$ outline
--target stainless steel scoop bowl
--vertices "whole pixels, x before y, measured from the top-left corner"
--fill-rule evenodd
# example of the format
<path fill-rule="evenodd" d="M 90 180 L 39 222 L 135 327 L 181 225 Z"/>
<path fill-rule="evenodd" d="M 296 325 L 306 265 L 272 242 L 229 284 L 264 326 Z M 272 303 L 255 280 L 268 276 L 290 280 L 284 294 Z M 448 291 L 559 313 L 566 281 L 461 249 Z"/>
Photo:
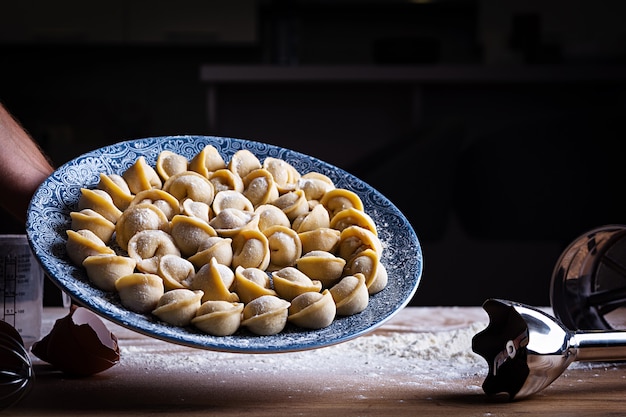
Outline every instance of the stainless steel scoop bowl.
<path fill-rule="evenodd" d="M 472 341 L 472 350 L 486 359 L 489 366 L 489 372 L 482 386 L 487 395 L 508 394 L 510 400 L 525 398 L 544 389 L 555 380 L 575 361 L 607 361 L 626 360 L 626 331 L 572 331 L 565 327 L 559 320 L 536 308 L 507 300 L 489 299 L 482 305 L 491 320 L 486 328 L 475 335 Z"/>

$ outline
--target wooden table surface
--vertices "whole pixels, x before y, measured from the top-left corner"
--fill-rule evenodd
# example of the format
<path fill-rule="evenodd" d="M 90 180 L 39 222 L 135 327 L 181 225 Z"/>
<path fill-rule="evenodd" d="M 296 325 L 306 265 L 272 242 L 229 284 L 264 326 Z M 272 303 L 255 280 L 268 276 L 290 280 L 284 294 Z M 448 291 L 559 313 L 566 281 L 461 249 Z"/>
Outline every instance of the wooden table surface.
<path fill-rule="evenodd" d="M 373 333 L 337 345 L 309 351 L 273 354 L 245 354 L 218 352 L 189 348 L 150 338 L 105 321 L 118 338 L 121 352 L 120 363 L 106 371 L 87 378 L 69 378 L 35 358 L 36 379 L 33 389 L 18 403 L 0 413 L 7 416 L 83 416 L 214 415 L 237 416 L 325 415 L 360 416 L 444 416 L 591 415 L 623 415 L 626 411 L 626 364 L 574 363 L 549 387 L 527 399 L 513 402 L 487 397 L 480 388 L 488 368 L 486 362 L 471 351 L 471 338 L 487 324 L 487 317 L 481 307 L 407 307 Z M 57 319 L 68 313 L 64 308 L 45 308 L 44 335 Z"/>

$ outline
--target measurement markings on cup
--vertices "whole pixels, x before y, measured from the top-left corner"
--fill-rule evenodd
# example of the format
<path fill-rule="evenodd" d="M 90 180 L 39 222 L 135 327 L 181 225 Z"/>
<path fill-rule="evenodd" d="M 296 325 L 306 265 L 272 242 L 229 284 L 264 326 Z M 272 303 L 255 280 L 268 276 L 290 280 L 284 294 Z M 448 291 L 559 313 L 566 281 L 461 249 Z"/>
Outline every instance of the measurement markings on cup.
<path fill-rule="evenodd" d="M 0 266 L 2 269 L 2 279 L 0 282 L 2 292 L 3 312 L 3 320 L 15 327 L 16 307 L 17 279 L 18 261 L 16 257 L 12 256 L 5 256 L 3 262 Z"/>

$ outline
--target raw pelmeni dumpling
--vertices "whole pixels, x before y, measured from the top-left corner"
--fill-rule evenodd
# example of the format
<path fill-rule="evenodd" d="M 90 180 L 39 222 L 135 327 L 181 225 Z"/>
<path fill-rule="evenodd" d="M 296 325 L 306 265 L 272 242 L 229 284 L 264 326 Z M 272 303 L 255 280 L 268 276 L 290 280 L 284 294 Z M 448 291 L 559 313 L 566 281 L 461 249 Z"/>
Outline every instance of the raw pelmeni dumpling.
<path fill-rule="evenodd" d="M 373 249 L 366 249 L 355 256 L 346 267 L 346 271 L 350 274 L 362 273 L 364 275 L 367 288 L 370 295 L 377 293 L 384 289 L 388 282 L 388 275 L 385 267 L 380 261 L 378 254 Z"/>
<path fill-rule="evenodd" d="M 164 213 L 168 220 L 171 220 L 173 216 L 180 213 L 180 205 L 178 200 L 170 194 L 160 189 L 151 189 L 139 192 L 133 199 L 130 204 L 130 206 L 145 203 L 154 205 Z"/>
<path fill-rule="evenodd" d="M 103 254 L 115 255 L 115 251 L 109 247 L 96 235 L 92 231 L 85 229 L 76 231 L 72 230 L 66 230 L 67 237 L 66 250 L 70 259 L 76 266 L 80 266 L 88 256 Z"/>
<path fill-rule="evenodd" d="M 281 196 L 271 202 L 271 204 L 275 205 L 284 211 L 290 221 L 294 221 L 299 216 L 308 213 L 309 209 L 309 205 L 304 193 L 302 190 L 294 190 L 281 195 Z"/>
<path fill-rule="evenodd" d="M 270 295 L 264 295 L 253 300 L 245 305 L 243 312 L 243 319 L 241 325 L 246 327 L 252 332 L 259 335 L 273 335 L 281 332 L 286 325 L 288 316 L 288 309 L 291 303 L 283 299 Z"/>
<path fill-rule="evenodd" d="M 216 193 L 221 191 L 230 190 L 236 191 L 242 194 L 244 190 L 244 186 L 242 178 L 228 169 L 220 169 L 216 171 L 211 173 L 209 177 L 210 182 L 213 184 Z"/>
<path fill-rule="evenodd" d="M 107 291 L 112 292 L 116 290 L 115 283 L 120 277 L 134 273 L 136 264 L 135 260 L 129 257 L 118 255 L 104 254 L 102 255 L 95 255 L 89 256 L 83 261 L 82 266 L 85 267 L 89 280 L 98 288 Z"/>
<path fill-rule="evenodd" d="M 234 268 L 241 266 L 245 268 L 252 267 L 265 270 L 269 266 L 270 258 L 270 252 L 268 239 L 264 234 L 257 229 L 247 229 L 241 231 L 232 238 L 233 258 L 231 265 Z"/>
<path fill-rule="evenodd" d="M 307 201 L 319 201 L 326 192 L 335 188 L 333 181 L 326 175 L 316 172 L 310 172 L 301 176 L 298 182 L 298 188 L 304 191 Z"/>
<path fill-rule="evenodd" d="M 151 313 L 165 322 L 175 326 L 186 326 L 190 324 L 201 304 L 201 300 L 203 292 L 198 290 L 194 291 L 187 289 L 176 289 L 165 292 L 160 298 L 156 307 Z"/>
<path fill-rule="evenodd" d="M 271 173 L 278 189 L 279 193 L 283 193 L 294 190 L 296 187 L 299 179 L 301 175 L 293 166 L 286 161 L 281 159 L 270 157 L 266 157 L 263 163 L 263 168 Z"/>
<path fill-rule="evenodd" d="M 293 267 L 286 267 L 276 271 L 272 272 L 271 275 L 274 289 L 281 298 L 290 301 L 299 295 L 305 292 L 319 292 L 322 288 L 322 283 L 317 280 L 312 280 L 301 271 Z"/>
<path fill-rule="evenodd" d="M 244 189 L 243 193 L 249 201 L 251 201 L 255 208 L 261 205 L 270 203 L 279 197 L 279 191 L 270 172 L 261 168 L 252 171 L 243 178 Z"/>
<path fill-rule="evenodd" d="M 140 313 L 150 313 L 157 305 L 159 300 L 164 293 L 164 286 L 162 278 L 155 274 L 139 273 L 133 273 L 121 277 L 114 283 L 122 305 L 132 311 Z"/>
<path fill-rule="evenodd" d="M 239 300 L 237 293 L 231 291 L 235 278 L 234 273 L 229 267 L 217 263 L 216 259 L 212 258 L 210 262 L 201 267 L 197 272 L 182 283 L 192 290 L 199 290 L 203 291 L 202 303 L 211 300 L 219 300 L 231 302 L 238 302 Z"/>
<path fill-rule="evenodd" d="M 303 254 L 316 250 L 334 253 L 339 243 L 341 231 L 329 228 L 319 228 L 319 229 L 298 233 L 301 241 Z"/>
<path fill-rule="evenodd" d="M 188 160 L 183 156 L 168 150 L 164 150 L 160 152 L 156 162 L 156 170 L 162 180 L 165 181 L 171 176 L 187 170 L 188 166 Z"/>
<path fill-rule="evenodd" d="M 70 212 L 71 222 L 71 229 L 77 231 L 77 230 L 88 229 L 98 236 L 103 242 L 108 243 L 111 239 L 115 230 L 115 224 L 97 212 L 91 209 L 82 209 L 84 210 Z"/>
<path fill-rule="evenodd" d="M 363 311 L 367 306 L 369 302 L 369 295 L 367 287 L 365 283 L 365 278 L 363 274 L 358 273 L 354 275 L 348 275 L 343 278 L 329 290 L 335 302 L 337 311 L 337 315 L 346 316 L 353 315 Z"/>
<path fill-rule="evenodd" d="M 158 208 L 151 204 L 144 203 L 136 205 L 130 206 L 123 212 L 116 225 L 116 231 L 115 236 L 116 242 L 123 250 L 127 250 L 129 240 L 137 233 L 144 230 L 158 230 L 169 231 L 169 221 L 163 212 Z"/>
<path fill-rule="evenodd" d="M 78 201 L 78 210 L 91 209 L 104 217 L 113 223 L 116 223 L 122 214 L 122 211 L 117 208 L 109 194 L 102 190 L 81 188 L 81 194 Z"/>
<path fill-rule="evenodd" d="M 363 211 L 364 207 L 362 201 L 358 195 L 352 191 L 341 188 L 334 188 L 325 193 L 320 200 L 320 202 L 329 212 L 332 221 L 333 216 L 339 212 L 348 208 L 354 208 Z"/>
<path fill-rule="evenodd" d="M 369 230 L 358 226 L 350 226 L 340 232 L 340 239 L 338 244 L 337 255 L 349 261 L 353 258 L 352 257 L 365 250 L 370 249 L 374 250 L 379 257 L 382 256 L 383 247 L 381 242 L 377 236 Z"/>
<path fill-rule="evenodd" d="M 210 174 L 215 171 L 226 168 L 226 164 L 216 147 L 212 145 L 206 145 L 202 150 L 195 155 L 189 163 L 189 170 L 196 172 L 209 179 Z"/>
<path fill-rule="evenodd" d="M 336 256 L 329 252 L 323 251 L 315 250 L 305 254 L 296 261 L 296 267 L 311 279 L 321 281 L 323 288 L 328 288 L 337 283 L 343 274 L 346 261 L 342 258 Z"/>
<path fill-rule="evenodd" d="M 323 205 L 315 205 L 310 211 L 295 218 L 292 224 L 292 228 L 297 232 L 300 233 L 308 231 L 315 230 L 322 228 L 336 228 L 331 225 L 329 214 Z"/>
<path fill-rule="evenodd" d="M 378 235 L 376 226 L 372 218 L 365 212 L 351 207 L 340 211 L 336 214 L 335 214 L 330 222 L 330 227 L 342 231 L 351 226 L 358 226 L 369 230 L 376 235 Z"/>
<path fill-rule="evenodd" d="M 289 312 L 288 321 L 300 327 L 312 329 L 320 329 L 329 326 L 334 320 L 336 313 L 336 306 L 331 294 L 327 289 L 321 293 L 317 292 L 307 292 L 300 295 L 293 299 L 288 310 Z"/>
<path fill-rule="evenodd" d="M 166 232 L 159 230 L 144 230 L 137 233 L 129 240 L 127 248 L 129 256 L 137 261 L 137 269 L 143 272 L 148 273 L 156 274 L 159 267 L 160 258 L 165 255 L 170 254 L 182 256 L 172 237 Z"/>
<path fill-rule="evenodd" d="M 214 257 L 218 263 L 227 266 L 231 266 L 233 257 L 232 239 L 218 236 L 213 237 L 209 237 L 202 242 L 198 248 L 197 252 L 189 257 L 188 260 L 198 269 L 209 262 Z"/>
<path fill-rule="evenodd" d="M 107 175 L 101 172 L 99 176 L 100 179 L 97 188 L 102 190 L 111 196 L 113 202 L 118 209 L 125 210 L 133 199 L 133 195 L 130 190 L 126 182 L 121 175 L 113 174 Z"/>
<path fill-rule="evenodd" d="M 216 216 L 223 210 L 227 208 L 232 208 L 247 212 L 253 212 L 254 208 L 252 202 L 242 194 L 233 190 L 225 190 L 216 193 L 212 205 L 213 212 Z"/>
<path fill-rule="evenodd" d="M 257 268 L 245 268 L 238 266 L 235 270 L 235 292 L 238 294 L 240 301 L 246 304 L 254 299 L 264 295 L 277 295 L 275 291 L 271 288 L 271 283 L 269 277 L 265 271 Z"/>
<path fill-rule="evenodd" d="M 163 185 L 163 190 L 171 194 L 181 202 L 188 198 L 194 201 L 201 202 L 211 205 L 215 194 L 213 184 L 205 177 L 193 171 L 185 171 L 171 176 Z"/>
<path fill-rule="evenodd" d="M 203 242 L 212 237 L 217 236 L 217 232 L 207 223 L 201 219 L 182 215 L 175 215 L 171 221 L 170 226 L 170 233 L 181 253 L 184 257 L 188 257 L 197 253 Z"/>
<path fill-rule="evenodd" d="M 298 234 L 292 229 L 288 227 L 277 225 L 264 230 L 263 233 L 267 238 L 270 256 L 270 262 L 267 270 L 276 270 L 288 266 L 293 266 L 302 253 L 302 246 Z"/>
<path fill-rule="evenodd" d="M 231 237 L 239 233 L 243 230 L 250 229 L 257 229 L 259 216 L 253 213 L 233 208 L 227 208 L 211 219 L 209 223 L 219 236 L 227 237 Z"/>
<path fill-rule="evenodd" d="M 261 232 L 263 232 L 267 229 L 272 226 L 278 225 L 286 227 L 291 227 L 291 222 L 283 211 L 279 208 L 271 204 L 265 204 L 258 206 L 255 210 L 255 212 L 258 216 L 258 227 Z"/>
<path fill-rule="evenodd" d="M 195 269 L 192 263 L 186 259 L 174 254 L 167 254 L 160 257 L 157 273 L 163 280 L 165 289 L 167 291 L 174 289 L 186 288 L 186 286 L 182 283 L 192 278 L 195 273 Z"/>
<path fill-rule="evenodd" d="M 196 202 L 188 198 L 183 201 L 181 205 L 181 214 L 190 217 L 197 218 L 204 221 L 208 223 L 210 215 L 210 205 L 202 202 Z"/>
<path fill-rule="evenodd" d="M 219 300 L 210 300 L 201 304 L 196 313 L 196 316 L 191 320 L 191 324 L 203 332 L 215 336 L 225 336 L 234 334 L 240 327 L 242 318 L 242 314 L 244 307 L 243 303 L 221 301 Z"/>
<path fill-rule="evenodd" d="M 262 167 L 261 163 L 255 155 L 250 151 L 246 149 L 240 149 L 232 156 L 230 162 L 229 160 L 228 169 L 240 176 L 242 178 L 254 170 Z"/>
<path fill-rule="evenodd" d="M 148 164 L 143 156 L 140 156 L 133 165 L 128 168 L 122 175 L 132 193 L 137 194 L 142 191 L 154 188 L 161 188 L 163 183 L 155 169 Z"/>

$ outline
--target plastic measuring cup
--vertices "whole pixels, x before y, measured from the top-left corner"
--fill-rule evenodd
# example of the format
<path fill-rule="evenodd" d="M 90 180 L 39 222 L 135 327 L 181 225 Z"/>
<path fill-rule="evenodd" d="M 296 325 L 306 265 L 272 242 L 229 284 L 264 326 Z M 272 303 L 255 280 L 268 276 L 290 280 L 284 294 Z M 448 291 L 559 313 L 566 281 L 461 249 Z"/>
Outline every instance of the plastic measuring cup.
<path fill-rule="evenodd" d="M 0 319 L 14 327 L 23 339 L 25 347 L 29 347 L 41 338 L 41 332 L 43 309 L 43 296 L 44 274 L 43 270 L 37 261 L 28 243 L 26 235 L 0 235 L 0 306 L 2 307 Z"/>

